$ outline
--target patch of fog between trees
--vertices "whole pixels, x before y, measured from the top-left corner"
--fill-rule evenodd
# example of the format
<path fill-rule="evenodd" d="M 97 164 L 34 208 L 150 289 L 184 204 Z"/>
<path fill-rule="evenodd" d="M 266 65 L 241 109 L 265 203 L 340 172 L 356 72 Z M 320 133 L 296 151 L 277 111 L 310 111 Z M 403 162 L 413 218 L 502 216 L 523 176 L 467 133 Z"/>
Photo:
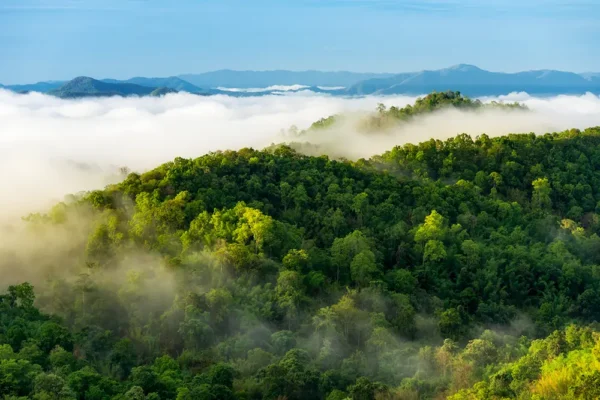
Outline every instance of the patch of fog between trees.
<path fill-rule="evenodd" d="M 159 98 L 110 98 L 63 100 L 36 93 L 20 95 L 0 90 L 0 167 L 4 172 L 4 186 L 0 200 L 0 220 L 42 210 L 63 199 L 66 194 L 103 187 L 123 178 L 122 167 L 141 172 L 177 157 L 194 158 L 211 151 L 249 147 L 262 148 L 271 144 L 292 141 L 306 141 L 319 145 L 319 150 L 333 157 L 360 158 L 382 153 L 395 145 L 420 142 L 430 138 L 445 139 L 460 133 L 498 135 L 514 132 L 530 132 L 541 133 L 600 125 L 600 98 L 592 95 L 537 98 L 521 93 L 493 98 L 483 98 L 482 101 L 520 101 L 530 108 L 531 112 L 490 110 L 482 112 L 465 112 L 453 109 L 417 118 L 385 133 L 365 135 L 357 131 L 354 119 L 374 110 L 379 103 L 401 107 L 415 102 L 415 96 L 343 98 L 304 92 L 287 95 L 239 98 L 224 96 L 203 97 L 186 94 L 174 94 Z M 329 130 L 316 132 L 299 138 L 280 133 L 293 125 L 305 130 L 315 121 L 334 114 L 345 114 L 349 117 Z"/>

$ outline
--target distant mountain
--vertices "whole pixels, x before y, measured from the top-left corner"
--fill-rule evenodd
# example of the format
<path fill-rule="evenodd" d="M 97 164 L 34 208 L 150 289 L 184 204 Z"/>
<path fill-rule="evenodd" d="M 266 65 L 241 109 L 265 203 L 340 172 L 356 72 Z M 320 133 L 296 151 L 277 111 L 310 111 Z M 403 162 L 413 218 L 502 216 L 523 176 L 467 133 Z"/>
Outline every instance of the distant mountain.
<path fill-rule="evenodd" d="M 0 85 L 0 87 L 17 92 L 35 92 L 46 93 L 59 87 L 65 83 L 64 81 L 48 81 L 44 82 L 39 82 L 31 84 L 13 85 Z"/>
<path fill-rule="evenodd" d="M 177 91 L 183 91 L 193 93 L 198 93 L 204 90 L 184 80 L 177 77 L 156 78 L 135 77 L 127 80 L 105 79 L 102 80 L 103 82 L 117 84 L 132 84 L 155 88 L 163 87 L 173 89 Z"/>
<path fill-rule="evenodd" d="M 600 73 L 577 73 L 549 70 L 541 70 L 512 73 L 490 72 L 469 64 L 460 64 L 449 68 L 396 74 L 307 71 L 241 71 L 225 70 L 160 78 L 137 77 L 126 80 L 106 79 L 100 80 L 84 77 L 80 77 L 68 82 L 51 81 L 25 85 L 5 85 L 0 87 L 22 93 L 32 91 L 47 93 L 62 97 L 150 95 L 156 88 L 167 88 L 179 92 L 187 92 L 200 95 L 224 95 L 236 97 L 251 97 L 307 91 L 338 96 L 392 95 L 402 94 L 419 95 L 432 92 L 458 91 L 471 97 L 504 95 L 513 92 L 526 92 L 533 95 L 579 94 L 587 92 L 600 94 Z"/>
<path fill-rule="evenodd" d="M 149 95 L 158 88 L 156 88 L 127 83 L 108 83 L 88 77 L 77 77 L 58 88 L 47 93 L 62 98 L 100 97 L 117 96 L 128 96 L 135 95 L 142 96 Z"/>
<path fill-rule="evenodd" d="M 579 75 L 583 76 L 586 79 L 592 81 L 600 81 L 600 73 L 586 72 L 588 73 L 583 73 Z"/>
<path fill-rule="evenodd" d="M 350 86 L 362 80 L 377 78 L 384 78 L 394 75 L 387 73 L 359 73 L 343 71 L 337 72 L 309 71 L 288 71 L 284 70 L 262 71 L 246 71 L 221 70 L 198 74 L 189 74 L 179 75 L 180 78 L 197 86 L 201 87 L 216 88 L 220 87 L 233 88 L 263 88 L 276 85 L 302 85 L 315 87 L 318 86 Z"/>
<path fill-rule="evenodd" d="M 398 74 L 390 77 L 364 80 L 346 89 L 345 95 L 367 95 L 420 94 L 435 91 L 457 90 L 470 96 L 499 95 L 517 91 L 522 91 L 532 94 L 566 94 L 591 92 L 600 93 L 600 80 L 595 76 L 585 76 L 574 73 L 550 70 L 542 70 L 513 73 L 503 73 L 486 71 L 472 65 L 461 64 L 452 67 L 439 70 L 427 70 L 418 72 Z"/>

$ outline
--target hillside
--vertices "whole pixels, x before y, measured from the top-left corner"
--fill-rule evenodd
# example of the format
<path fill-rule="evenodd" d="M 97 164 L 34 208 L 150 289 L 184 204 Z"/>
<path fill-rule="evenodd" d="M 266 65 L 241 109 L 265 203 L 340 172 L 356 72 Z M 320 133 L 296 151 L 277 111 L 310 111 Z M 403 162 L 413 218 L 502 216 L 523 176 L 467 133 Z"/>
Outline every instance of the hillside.
<path fill-rule="evenodd" d="M 546 339 L 533 341 L 528 348 L 524 346 L 517 354 L 521 355 L 514 361 L 506 364 L 493 373 L 488 375 L 480 382 L 475 383 L 472 388 L 462 390 L 457 394 L 449 398 L 453 400 L 478 400 L 515 398 L 532 399 L 595 399 L 600 398 L 600 387 L 597 380 L 600 373 L 600 336 L 596 330 L 587 327 L 583 328 L 571 325 L 564 330 L 556 331 Z M 492 358 L 498 357 L 495 353 Z M 451 370 L 456 367 L 451 365 Z"/>
<path fill-rule="evenodd" d="M 417 94 L 437 91 L 458 90 L 469 96 L 500 95 L 512 92 L 524 92 L 543 95 L 584 93 L 588 91 L 600 94 L 600 80 L 593 77 L 580 75 L 575 73 L 549 70 L 530 71 L 515 73 L 502 73 L 486 71 L 471 65 L 461 64 L 456 66 L 444 69 L 432 71 L 427 70 L 418 72 L 400 74 L 385 78 L 378 78 L 362 81 L 348 88 L 345 93 L 349 95 L 360 95 L 377 94 L 381 95 L 404 94 Z"/>
<path fill-rule="evenodd" d="M 143 86 L 127 83 L 109 83 L 97 80 L 87 77 L 78 77 L 68 82 L 56 89 L 48 92 L 48 94 L 63 98 L 99 97 L 120 96 L 129 96 L 134 95 L 141 96 L 148 95 L 153 92 L 156 88 Z"/>
<path fill-rule="evenodd" d="M 544 135 L 514 134 L 496 138 L 461 135 L 445 141 L 435 140 L 395 147 L 384 154 L 356 163 L 302 155 L 285 146 L 263 151 L 248 149 L 210 153 L 195 159 L 177 159 L 144 173 L 131 173 L 119 184 L 74 197 L 43 214 L 27 216 L 28 230 L 16 241 L 28 244 L 24 253 L 11 249 L 0 255 L 0 262 L 15 272 L 5 284 L 13 284 L 0 299 L 0 377 L 0 392 L 8 396 L 74 399 L 347 399 L 520 398 L 561 398 L 572 386 L 574 398 L 595 398 L 598 331 L 593 323 L 600 320 L 600 255 L 600 127 Z M 430 112 L 449 102 L 458 107 L 473 107 L 474 101 L 448 94 L 435 94 L 410 108 Z M 71 85 L 78 91 L 102 90 L 91 80 Z M 29 284 L 16 281 L 19 272 L 34 269 Z"/>

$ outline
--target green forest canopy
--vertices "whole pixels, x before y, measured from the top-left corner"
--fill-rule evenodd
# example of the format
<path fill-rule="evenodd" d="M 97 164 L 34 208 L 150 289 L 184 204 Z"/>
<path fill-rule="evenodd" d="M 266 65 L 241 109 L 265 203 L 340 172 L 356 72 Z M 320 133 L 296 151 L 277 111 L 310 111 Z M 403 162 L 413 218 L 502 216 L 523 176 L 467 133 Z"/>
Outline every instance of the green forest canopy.
<path fill-rule="evenodd" d="M 247 149 L 212 153 L 195 159 L 178 158 L 144 174 L 131 173 L 123 182 L 57 205 L 46 214 L 27 217 L 30 232 L 37 237 L 62 227 L 86 226 L 86 240 L 74 242 L 58 271 L 50 268 L 35 288 L 28 283 L 12 285 L 0 299 L 0 392 L 7 399 L 392 399 L 591 399 L 600 397 L 600 337 L 596 324 L 600 317 L 600 127 L 542 135 L 514 134 L 496 138 L 461 135 L 445 141 L 434 140 L 396 147 L 380 156 L 354 162 L 302 155 L 285 146 L 266 151 Z M 2 257 L 19 269 L 18 258 Z"/>

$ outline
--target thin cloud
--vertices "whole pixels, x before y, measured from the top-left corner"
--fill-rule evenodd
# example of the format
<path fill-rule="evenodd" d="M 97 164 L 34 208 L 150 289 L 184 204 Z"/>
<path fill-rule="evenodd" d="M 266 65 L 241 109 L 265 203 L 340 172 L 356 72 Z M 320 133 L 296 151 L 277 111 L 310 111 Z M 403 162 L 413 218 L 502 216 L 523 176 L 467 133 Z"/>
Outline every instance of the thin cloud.
<path fill-rule="evenodd" d="M 276 91 L 284 92 L 291 91 L 297 91 L 303 89 L 309 88 L 309 86 L 296 84 L 298 85 L 275 85 L 262 88 L 238 88 L 218 87 L 217 89 L 225 91 L 235 92 L 258 93 Z"/>

